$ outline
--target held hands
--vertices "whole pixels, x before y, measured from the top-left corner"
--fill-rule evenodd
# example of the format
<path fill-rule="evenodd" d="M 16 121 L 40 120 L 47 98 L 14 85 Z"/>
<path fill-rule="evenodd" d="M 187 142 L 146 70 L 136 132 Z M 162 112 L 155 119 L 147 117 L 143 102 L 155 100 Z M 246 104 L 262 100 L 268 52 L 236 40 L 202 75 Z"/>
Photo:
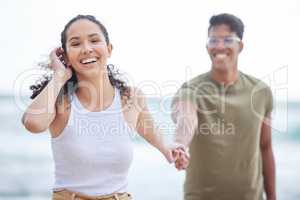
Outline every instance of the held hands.
<path fill-rule="evenodd" d="M 66 67 L 67 65 L 64 51 L 60 46 L 59 48 L 55 48 L 50 54 L 50 61 L 51 61 L 49 65 L 50 69 L 52 69 L 54 72 L 54 76 L 57 76 L 61 81 L 65 82 L 70 79 L 72 75 L 72 71 L 70 67 Z"/>
<path fill-rule="evenodd" d="M 177 148 L 179 149 L 175 149 L 174 152 L 175 162 L 175 166 L 177 170 L 185 170 L 188 166 L 190 157 L 189 154 L 185 148 Z"/>
<path fill-rule="evenodd" d="M 186 169 L 189 163 L 189 159 L 190 157 L 185 147 L 185 146 L 182 145 L 177 143 L 173 143 L 173 144 L 166 148 L 165 153 L 163 153 L 169 163 L 174 163 L 177 170 L 182 170 Z"/>

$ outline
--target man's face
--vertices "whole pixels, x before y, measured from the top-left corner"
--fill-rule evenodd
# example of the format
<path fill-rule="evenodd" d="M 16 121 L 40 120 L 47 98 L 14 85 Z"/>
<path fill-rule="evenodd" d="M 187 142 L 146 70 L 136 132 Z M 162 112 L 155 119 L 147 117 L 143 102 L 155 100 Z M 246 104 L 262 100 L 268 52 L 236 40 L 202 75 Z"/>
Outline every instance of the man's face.
<path fill-rule="evenodd" d="M 231 70 L 236 67 L 237 67 L 238 56 L 241 51 L 243 47 L 243 44 L 236 34 L 236 33 L 231 31 L 229 26 L 224 24 L 221 25 L 213 26 L 209 31 L 208 35 L 207 48 L 208 53 L 210 56 L 212 63 L 212 67 L 216 70 L 224 72 L 227 71 Z"/>

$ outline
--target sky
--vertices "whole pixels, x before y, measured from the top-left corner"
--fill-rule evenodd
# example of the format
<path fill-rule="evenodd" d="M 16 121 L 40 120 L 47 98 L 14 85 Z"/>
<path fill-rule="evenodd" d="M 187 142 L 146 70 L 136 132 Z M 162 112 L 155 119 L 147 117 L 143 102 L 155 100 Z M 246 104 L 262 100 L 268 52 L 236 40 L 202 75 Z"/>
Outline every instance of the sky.
<path fill-rule="evenodd" d="M 29 94 L 29 85 L 33 83 L 41 73 L 38 69 L 37 63 L 44 60 L 53 48 L 60 45 L 60 34 L 66 24 L 70 19 L 78 14 L 93 14 L 107 27 L 114 50 L 109 62 L 117 66 L 124 74 L 130 85 L 137 86 L 150 96 L 158 96 L 171 95 L 187 80 L 210 69 L 210 61 L 205 48 L 209 18 L 213 15 L 226 12 L 231 13 L 241 18 L 245 25 L 244 42 L 245 46 L 239 58 L 239 69 L 265 81 L 271 86 L 273 94 L 279 98 L 291 100 L 300 100 L 300 95 L 298 83 L 300 71 L 299 61 L 300 29 L 300 15 L 299 11 L 300 5 L 296 0 L 274 1 L 260 1 L 256 0 L 248 1 L 227 0 L 221 1 L 212 0 L 208 1 L 170 0 L 129 0 L 125 1 L 117 0 L 74 0 L 70 1 L 54 0 L 2 0 L 0 10 L 1 32 L 1 41 L 0 54 L 2 58 L 0 85 L 0 94 Z"/>

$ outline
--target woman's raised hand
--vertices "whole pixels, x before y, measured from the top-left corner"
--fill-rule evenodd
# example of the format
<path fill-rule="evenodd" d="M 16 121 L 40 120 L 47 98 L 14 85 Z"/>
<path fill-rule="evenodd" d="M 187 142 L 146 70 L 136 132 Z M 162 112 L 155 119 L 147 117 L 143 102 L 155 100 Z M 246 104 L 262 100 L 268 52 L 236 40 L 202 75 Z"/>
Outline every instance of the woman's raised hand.
<path fill-rule="evenodd" d="M 65 82 L 70 79 L 72 75 L 72 71 L 70 67 L 68 66 L 67 65 L 64 50 L 60 47 L 56 48 L 50 53 L 50 61 L 49 68 L 53 70 L 54 71 L 54 75 L 61 79 L 64 83 Z"/>

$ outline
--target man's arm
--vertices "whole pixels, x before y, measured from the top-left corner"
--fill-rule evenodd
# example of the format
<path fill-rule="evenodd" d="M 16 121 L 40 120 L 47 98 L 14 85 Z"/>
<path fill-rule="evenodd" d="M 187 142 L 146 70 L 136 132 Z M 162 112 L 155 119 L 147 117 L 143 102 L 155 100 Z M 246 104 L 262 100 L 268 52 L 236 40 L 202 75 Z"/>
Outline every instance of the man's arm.
<path fill-rule="evenodd" d="M 173 105 L 172 108 L 172 118 L 175 124 L 176 124 L 175 137 L 174 139 L 176 143 L 182 144 L 186 147 L 188 147 L 194 135 L 194 133 L 198 123 L 197 113 L 197 109 L 195 105 L 192 102 L 188 101 L 179 101 Z"/>
<path fill-rule="evenodd" d="M 275 179 L 275 164 L 273 152 L 272 148 L 271 131 L 271 119 L 270 117 L 266 117 L 263 122 L 261 130 L 261 134 L 260 147 L 262 156 L 263 168 L 264 186 L 267 198 L 267 200 L 276 200 Z"/>

